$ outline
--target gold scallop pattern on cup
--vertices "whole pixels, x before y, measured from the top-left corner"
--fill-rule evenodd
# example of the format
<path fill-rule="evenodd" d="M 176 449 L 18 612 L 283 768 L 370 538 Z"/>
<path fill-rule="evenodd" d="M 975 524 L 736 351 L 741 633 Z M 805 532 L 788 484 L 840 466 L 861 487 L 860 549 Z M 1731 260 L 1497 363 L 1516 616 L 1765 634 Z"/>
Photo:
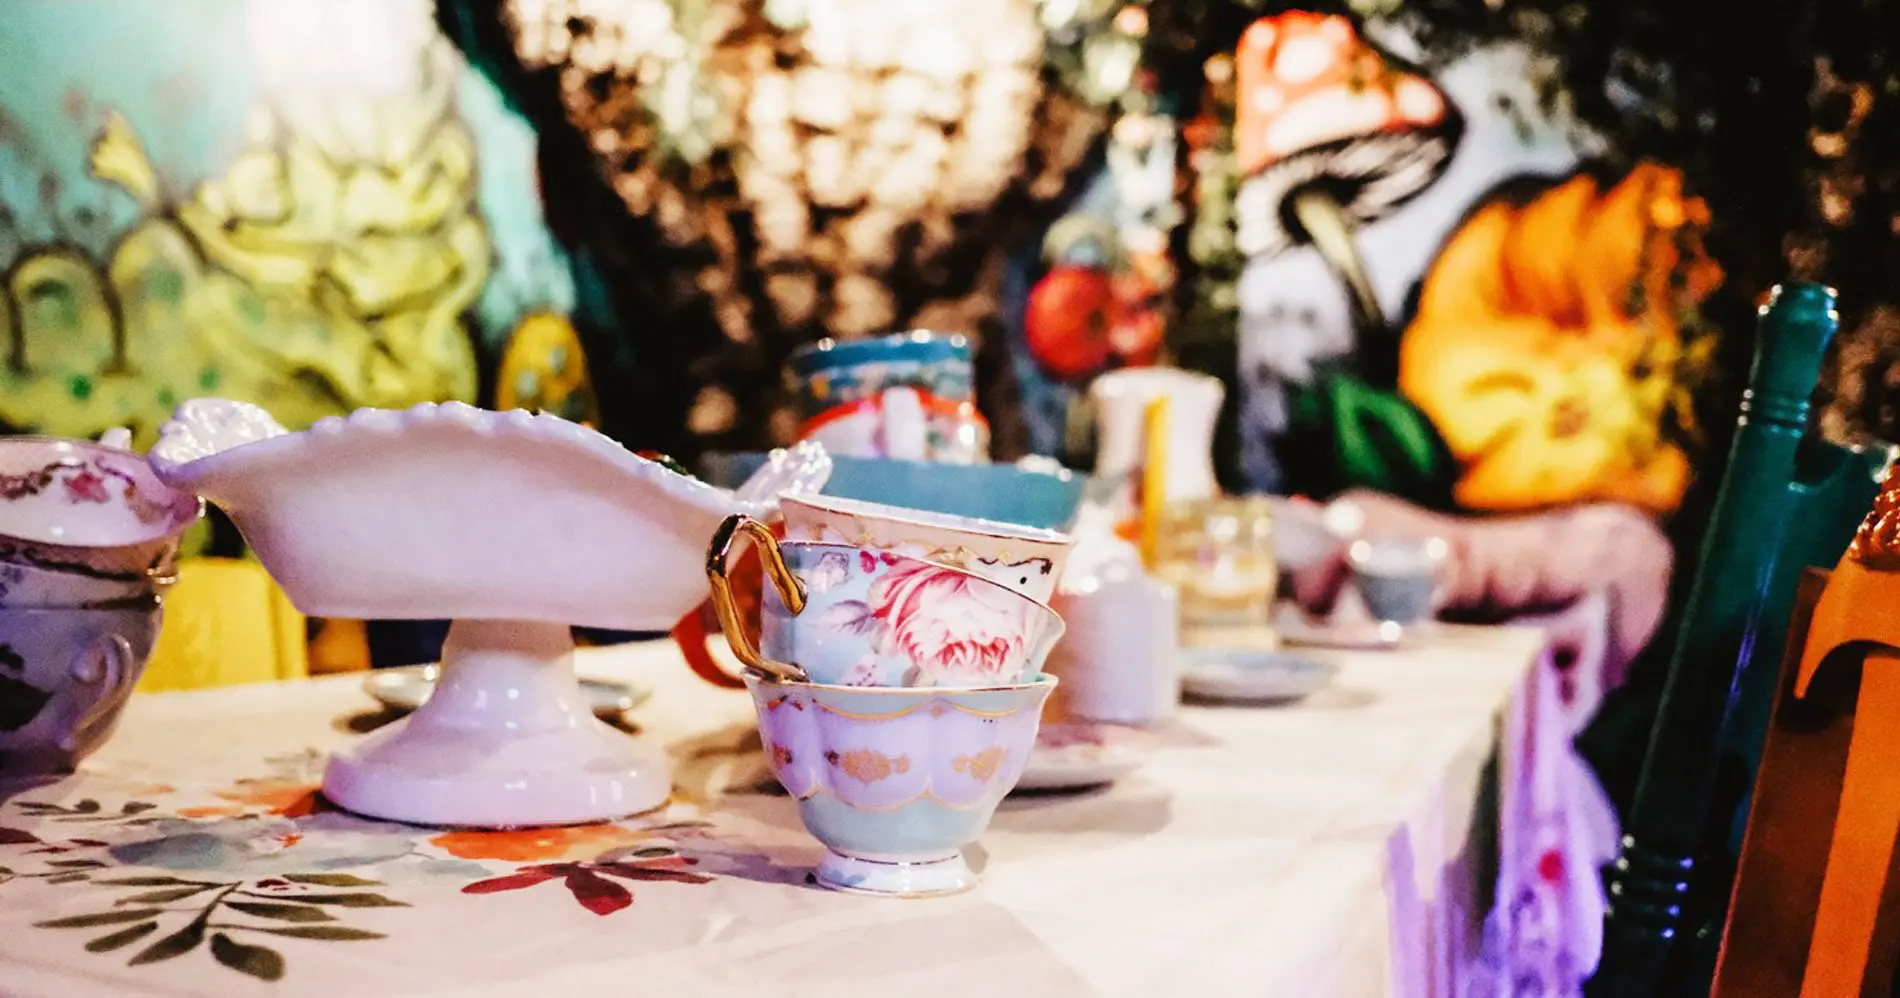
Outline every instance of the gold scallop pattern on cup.
<path fill-rule="evenodd" d="M 959 755 L 952 760 L 952 771 L 963 773 L 982 783 L 987 783 L 1000 769 L 1006 753 L 1005 749 L 1000 746 L 992 746 L 972 755 Z"/>
<path fill-rule="evenodd" d="M 865 784 L 877 782 L 894 775 L 906 773 L 911 768 L 908 754 L 892 757 L 872 749 L 855 749 L 828 757 L 829 761 L 847 775 Z"/>

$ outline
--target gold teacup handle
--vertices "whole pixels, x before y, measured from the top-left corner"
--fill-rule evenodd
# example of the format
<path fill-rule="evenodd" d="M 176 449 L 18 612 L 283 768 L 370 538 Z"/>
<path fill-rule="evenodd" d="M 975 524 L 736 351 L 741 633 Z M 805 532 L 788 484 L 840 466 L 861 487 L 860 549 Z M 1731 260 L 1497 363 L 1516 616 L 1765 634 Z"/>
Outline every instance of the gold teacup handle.
<path fill-rule="evenodd" d="M 736 657 L 748 668 L 786 681 L 805 682 L 808 678 L 800 666 L 766 659 L 752 644 L 743 625 L 728 577 L 728 567 L 734 543 L 742 532 L 749 535 L 758 546 L 765 575 L 778 592 L 786 608 L 794 615 L 801 613 L 806 605 L 806 590 L 783 560 L 776 538 L 764 523 L 743 514 L 727 516 L 716 531 L 709 546 L 706 569 L 719 622 Z"/>

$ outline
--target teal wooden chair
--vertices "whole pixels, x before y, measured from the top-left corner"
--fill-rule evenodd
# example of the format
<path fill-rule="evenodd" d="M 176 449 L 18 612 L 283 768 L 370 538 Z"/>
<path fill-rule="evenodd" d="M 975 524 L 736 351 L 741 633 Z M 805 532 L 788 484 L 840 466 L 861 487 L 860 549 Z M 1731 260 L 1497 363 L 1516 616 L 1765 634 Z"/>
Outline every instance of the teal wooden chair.
<path fill-rule="evenodd" d="M 1808 409 L 1825 350 L 1838 325 L 1834 291 L 1816 284 L 1778 287 L 1762 315 L 1748 387 L 1672 655 L 1633 801 L 1625 816 L 1621 852 L 1605 876 L 1609 897 L 1601 964 L 1586 992 L 1594 998 L 1648 998 L 1709 993 L 1746 806 L 1747 787 L 1758 763 L 1796 587 L 1804 569 L 1835 563 L 1873 499 L 1889 449 L 1853 449 L 1829 444 L 1809 436 Z M 1724 768 L 1746 775 L 1720 786 Z"/>

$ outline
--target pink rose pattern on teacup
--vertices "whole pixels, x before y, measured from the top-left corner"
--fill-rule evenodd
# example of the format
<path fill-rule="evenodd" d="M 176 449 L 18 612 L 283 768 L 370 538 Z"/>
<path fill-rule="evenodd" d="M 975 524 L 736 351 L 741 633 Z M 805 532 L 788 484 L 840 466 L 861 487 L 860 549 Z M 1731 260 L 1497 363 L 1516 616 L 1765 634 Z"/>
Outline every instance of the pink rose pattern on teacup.
<path fill-rule="evenodd" d="M 866 637 L 873 651 L 841 681 L 846 685 L 872 685 L 880 653 L 898 653 L 911 663 L 912 672 L 904 677 L 904 685 L 989 685 L 1014 682 L 1029 656 L 1027 640 L 1038 622 L 1033 615 L 1037 607 L 1014 593 L 954 568 L 860 550 L 858 568 L 870 575 L 881 561 L 890 569 L 871 583 L 867 600 L 846 600 L 823 610 L 819 624 L 831 630 Z M 808 582 L 819 593 L 843 583 L 850 564 L 842 555 L 826 555 Z"/>
<path fill-rule="evenodd" d="M 107 504 L 113 499 L 107 483 L 112 479 L 123 483 L 123 494 L 126 505 L 141 523 L 154 523 L 167 516 L 171 509 L 164 503 L 154 501 L 140 490 L 135 477 L 101 460 L 86 462 L 75 458 L 49 463 L 41 467 L 17 474 L 0 474 L 0 500 L 11 501 L 40 495 L 56 482 L 62 484 L 65 503 L 72 504 Z"/>
<path fill-rule="evenodd" d="M 889 626 L 892 644 L 937 685 L 979 685 L 1012 681 L 1012 663 L 1020 663 L 1026 655 L 1025 638 L 1031 627 L 1030 604 L 999 588 L 975 584 L 969 574 L 923 562 L 907 562 L 894 567 L 874 583 L 869 593 L 874 613 Z"/>

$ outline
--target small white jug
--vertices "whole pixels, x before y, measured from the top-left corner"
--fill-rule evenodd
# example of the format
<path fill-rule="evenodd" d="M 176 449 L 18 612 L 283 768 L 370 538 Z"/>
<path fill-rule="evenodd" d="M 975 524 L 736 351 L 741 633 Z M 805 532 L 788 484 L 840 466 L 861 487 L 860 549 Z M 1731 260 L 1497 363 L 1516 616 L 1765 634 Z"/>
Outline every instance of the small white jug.
<path fill-rule="evenodd" d="M 1089 390 L 1096 409 L 1097 435 L 1096 474 L 1113 481 L 1130 475 L 1144 463 L 1146 412 L 1149 402 L 1159 398 L 1168 398 L 1168 452 L 1165 485 L 1168 503 L 1213 497 L 1218 492 L 1212 458 L 1214 435 L 1225 388 L 1215 377 L 1173 368 L 1129 368 L 1106 373 L 1094 381 Z"/>

